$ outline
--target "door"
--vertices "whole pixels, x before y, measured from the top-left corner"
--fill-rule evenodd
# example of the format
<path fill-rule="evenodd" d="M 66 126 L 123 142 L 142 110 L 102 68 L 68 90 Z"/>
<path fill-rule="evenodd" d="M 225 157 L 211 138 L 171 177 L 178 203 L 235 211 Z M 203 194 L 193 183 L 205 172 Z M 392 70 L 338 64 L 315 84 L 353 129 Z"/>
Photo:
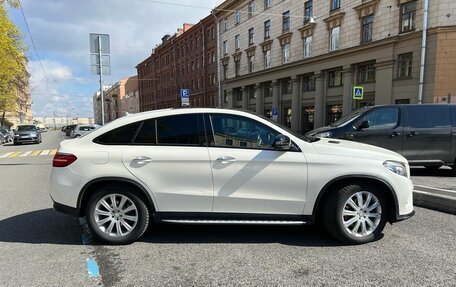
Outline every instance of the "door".
<path fill-rule="evenodd" d="M 307 178 L 307 164 L 303 153 L 299 151 L 275 151 L 272 146 L 278 132 L 272 128 L 255 120 L 246 117 L 224 114 L 211 114 L 210 119 L 213 133 L 207 135 L 212 139 L 209 149 L 210 160 L 212 168 L 214 187 L 214 212 L 227 213 L 283 214 L 302 214 L 306 196 Z"/>
<path fill-rule="evenodd" d="M 204 133 L 203 116 L 196 114 L 170 116 L 144 121 L 132 145 L 126 146 L 122 159 L 124 164 L 131 173 L 149 187 L 153 194 L 157 203 L 157 211 L 180 212 L 212 212 L 213 192 L 212 177 L 207 145 Z"/>
<path fill-rule="evenodd" d="M 406 123 L 403 155 L 410 161 L 441 161 L 446 163 L 450 162 L 451 146 L 451 122 L 449 105 L 404 105 L 403 110 L 405 114 Z"/>
<path fill-rule="evenodd" d="M 364 143 L 373 145 L 387 149 L 398 153 L 402 153 L 404 133 L 404 129 L 400 122 L 400 106 L 395 107 L 386 107 L 373 109 L 368 112 L 357 120 L 354 124 L 355 131 L 353 133 L 354 140 Z M 369 125 L 367 128 L 357 129 L 364 121 L 367 121 Z"/>

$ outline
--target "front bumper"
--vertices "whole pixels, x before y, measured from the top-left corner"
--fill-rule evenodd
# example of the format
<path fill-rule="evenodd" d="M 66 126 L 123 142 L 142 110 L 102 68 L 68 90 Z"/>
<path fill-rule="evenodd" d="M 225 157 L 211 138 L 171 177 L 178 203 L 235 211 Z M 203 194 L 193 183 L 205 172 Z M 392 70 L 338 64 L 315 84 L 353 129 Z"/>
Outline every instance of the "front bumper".
<path fill-rule="evenodd" d="M 27 143 L 36 142 L 40 139 L 37 137 L 26 136 L 22 136 L 20 137 L 14 137 L 14 142 L 17 143 Z"/>

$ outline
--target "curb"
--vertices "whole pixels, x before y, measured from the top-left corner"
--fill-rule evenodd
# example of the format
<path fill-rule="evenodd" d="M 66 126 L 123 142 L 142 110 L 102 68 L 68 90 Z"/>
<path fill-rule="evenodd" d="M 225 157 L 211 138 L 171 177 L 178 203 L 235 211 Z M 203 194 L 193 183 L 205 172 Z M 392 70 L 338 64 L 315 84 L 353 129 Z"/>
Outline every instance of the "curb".
<path fill-rule="evenodd" d="M 414 205 L 431 209 L 447 213 L 456 215 L 456 191 L 434 188 L 429 187 L 425 186 L 415 185 L 415 188 L 413 192 L 414 200 Z"/>

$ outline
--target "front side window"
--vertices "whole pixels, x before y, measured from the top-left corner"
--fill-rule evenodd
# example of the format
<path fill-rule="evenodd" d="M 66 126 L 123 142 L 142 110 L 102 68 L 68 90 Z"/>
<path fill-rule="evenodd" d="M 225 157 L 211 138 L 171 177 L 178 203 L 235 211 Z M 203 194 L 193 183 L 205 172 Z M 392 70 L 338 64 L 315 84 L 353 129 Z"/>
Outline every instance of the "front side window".
<path fill-rule="evenodd" d="M 288 11 L 284 13 L 283 14 L 282 18 L 283 22 L 283 32 L 288 32 L 290 29 L 290 12 Z"/>
<path fill-rule="evenodd" d="M 266 39 L 270 37 L 270 27 L 271 23 L 269 19 L 268 21 L 264 22 L 264 38 Z"/>
<path fill-rule="evenodd" d="M 368 15 L 370 16 L 363 17 L 362 20 L 362 41 L 360 42 L 364 43 L 372 41 L 373 27 L 373 15 Z"/>
<path fill-rule="evenodd" d="M 400 29 L 401 33 L 415 30 L 416 12 L 416 1 L 412 2 L 411 2 L 401 5 L 401 20 Z"/>
<path fill-rule="evenodd" d="M 339 47 L 339 42 L 340 26 L 338 26 L 331 29 L 330 40 L 330 51 L 334 51 L 338 49 Z"/>
<path fill-rule="evenodd" d="M 284 64 L 289 63 L 290 57 L 290 44 L 287 43 L 282 46 L 282 63 Z"/>
<path fill-rule="evenodd" d="M 205 145 L 206 141 L 205 139 L 203 119 L 202 115 L 194 114 L 187 114 L 183 115 L 179 115 L 163 117 L 156 120 L 157 132 L 157 145 L 183 145 L 198 146 Z"/>
<path fill-rule="evenodd" d="M 331 10 L 335 10 L 340 8 L 341 0 L 330 0 L 331 2 Z"/>
<path fill-rule="evenodd" d="M 381 129 L 392 129 L 396 127 L 398 123 L 399 115 L 399 109 L 393 107 L 391 108 L 384 108 L 373 110 L 368 113 L 357 121 L 354 127 L 361 125 L 362 121 L 363 122 L 368 120 L 369 126 L 366 130 Z"/>
<path fill-rule="evenodd" d="M 254 43 L 254 28 L 250 28 L 248 32 L 248 41 L 249 45 L 253 45 Z"/>
<path fill-rule="evenodd" d="M 307 36 L 309 37 L 304 38 L 304 58 L 307 58 L 311 56 L 312 50 L 312 36 Z"/>
<path fill-rule="evenodd" d="M 398 58 L 398 78 L 410 78 L 412 75 L 412 69 L 413 53 L 412 52 L 408 53 L 400 54 Z"/>
<path fill-rule="evenodd" d="M 278 133 L 270 127 L 251 119 L 235 115 L 217 114 L 211 115 L 211 120 L 214 140 L 211 140 L 211 146 L 218 147 L 240 148 L 251 149 L 259 149 L 274 150 L 273 145 Z"/>
<path fill-rule="evenodd" d="M 375 69 L 375 65 L 373 64 L 366 64 L 368 65 L 363 65 L 358 67 L 358 83 L 368 83 L 375 82 L 375 76 L 376 78 Z"/>
<path fill-rule="evenodd" d="M 308 22 L 313 16 L 313 0 L 308 0 L 310 1 L 305 2 L 304 13 L 304 22 Z"/>
<path fill-rule="evenodd" d="M 343 74 L 342 70 L 335 70 L 333 71 L 329 71 L 328 74 L 329 79 L 328 83 L 329 87 L 335 87 L 342 86 L 343 84 Z"/>

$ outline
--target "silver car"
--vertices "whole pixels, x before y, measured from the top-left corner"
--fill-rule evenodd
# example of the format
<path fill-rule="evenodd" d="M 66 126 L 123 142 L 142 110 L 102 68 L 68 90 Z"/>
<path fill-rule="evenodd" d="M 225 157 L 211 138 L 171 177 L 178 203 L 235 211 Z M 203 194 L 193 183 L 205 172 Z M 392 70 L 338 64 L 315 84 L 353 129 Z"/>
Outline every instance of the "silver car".
<path fill-rule="evenodd" d="M 82 136 L 91 132 L 97 128 L 97 126 L 93 125 L 77 125 L 74 130 L 71 131 L 70 137 L 75 138 L 81 137 Z"/>

